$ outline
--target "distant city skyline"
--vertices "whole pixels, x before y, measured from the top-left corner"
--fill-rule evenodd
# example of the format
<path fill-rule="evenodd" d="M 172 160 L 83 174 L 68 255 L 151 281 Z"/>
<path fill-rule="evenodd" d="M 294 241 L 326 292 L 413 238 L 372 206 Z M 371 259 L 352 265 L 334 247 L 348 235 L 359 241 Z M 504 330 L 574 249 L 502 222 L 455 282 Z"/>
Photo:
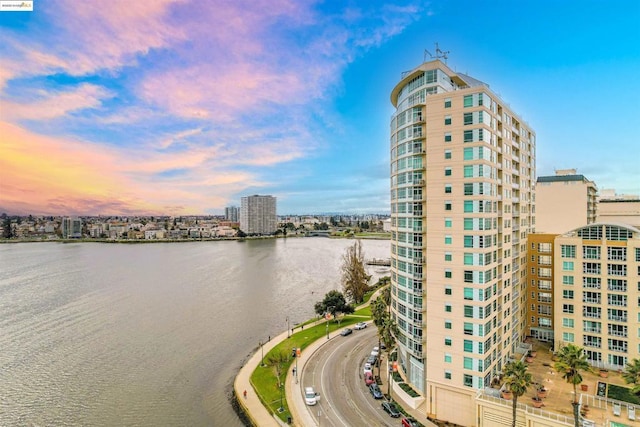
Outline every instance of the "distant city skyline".
<path fill-rule="evenodd" d="M 289 0 L 220 2 L 159 1 L 147 2 L 98 2 L 34 1 L 34 12 L 0 12 L 0 176 L 0 211 L 13 215 L 223 215 L 225 206 L 239 205 L 242 196 L 259 193 L 277 196 L 279 214 L 306 214 L 316 212 L 389 213 L 389 119 L 393 111 L 388 95 L 401 74 L 435 53 L 435 41 L 448 55 L 447 65 L 491 84 L 491 89 L 512 106 L 537 133 L 537 175 L 554 175 L 554 169 L 575 168 L 601 188 L 629 194 L 640 194 L 640 156 L 633 126 L 640 114 L 638 70 L 640 63 L 636 24 L 640 16 L 640 5 L 634 1 L 519 2 L 517 7 L 504 0 L 487 4 L 465 1 L 435 2 L 418 1 L 297 3 Z M 477 27 L 501 27 L 501 37 L 490 31 L 477 31 Z"/>

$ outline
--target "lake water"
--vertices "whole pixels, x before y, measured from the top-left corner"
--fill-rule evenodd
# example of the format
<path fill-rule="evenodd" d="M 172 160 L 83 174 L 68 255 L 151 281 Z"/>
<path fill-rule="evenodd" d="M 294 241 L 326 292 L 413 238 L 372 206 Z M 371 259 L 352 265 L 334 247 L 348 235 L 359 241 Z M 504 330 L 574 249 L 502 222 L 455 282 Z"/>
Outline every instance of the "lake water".
<path fill-rule="evenodd" d="M 259 342 L 286 329 L 288 315 L 291 324 L 313 317 L 313 305 L 332 289 L 340 289 L 340 267 L 345 249 L 355 241 L 321 238 L 291 238 L 263 240 L 176 243 L 130 244 L 80 243 L 29 243 L 0 245 L 0 426 L 242 426 L 228 399 L 233 380 L 246 357 L 256 349 Z M 362 240 L 365 258 L 389 258 L 389 240 Z"/>

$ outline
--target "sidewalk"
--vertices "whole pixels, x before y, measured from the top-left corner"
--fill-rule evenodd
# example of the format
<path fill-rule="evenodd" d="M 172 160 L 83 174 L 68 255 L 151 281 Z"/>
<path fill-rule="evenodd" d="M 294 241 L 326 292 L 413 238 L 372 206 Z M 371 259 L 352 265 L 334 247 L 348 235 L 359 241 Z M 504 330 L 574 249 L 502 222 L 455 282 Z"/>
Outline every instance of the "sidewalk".
<path fill-rule="evenodd" d="M 287 425 L 265 408 L 257 396 L 250 382 L 251 375 L 261 362 L 261 352 L 259 347 L 252 357 L 246 362 L 237 375 L 234 382 L 234 392 L 238 402 L 254 425 L 262 427 L 283 427 Z M 310 427 L 318 426 L 317 421 L 310 414 L 306 407 L 303 397 L 302 383 L 296 382 L 297 378 L 293 376 L 292 369 L 289 369 L 285 381 L 285 396 L 293 421 L 293 426 Z M 303 372 L 305 364 L 313 354 L 329 340 L 321 338 L 312 343 L 304 349 L 297 361 L 297 373 Z M 288 338 L 288 331 L 285 331 L 263 345 L 263 353 L 267 353 L 275 346 Z M 320 319 L 306 326 L 310 327 L 326 322 Z M 380 288 L 371 297 L 370 302 L 379 296 Z M 356 307 L 360 309 L 369 303 Z M 247 397 L 242 396 L 246 389 Z M 338 335 L 336 331 L 331 339 Z"/>

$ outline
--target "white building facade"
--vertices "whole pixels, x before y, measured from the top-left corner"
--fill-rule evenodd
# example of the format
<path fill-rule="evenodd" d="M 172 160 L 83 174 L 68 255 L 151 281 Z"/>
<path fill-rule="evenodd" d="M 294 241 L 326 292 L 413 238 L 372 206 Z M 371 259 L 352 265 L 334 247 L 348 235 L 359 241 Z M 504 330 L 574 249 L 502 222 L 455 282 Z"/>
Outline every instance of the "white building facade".
<path fill-rule="evenodd" d="M 241 198 L 240 219 L 240 229 L 245 233 L 249 235 L 269 235 L 274 233 L 277 229 L 276 198 L 269 195 L 254 195 Z"/>

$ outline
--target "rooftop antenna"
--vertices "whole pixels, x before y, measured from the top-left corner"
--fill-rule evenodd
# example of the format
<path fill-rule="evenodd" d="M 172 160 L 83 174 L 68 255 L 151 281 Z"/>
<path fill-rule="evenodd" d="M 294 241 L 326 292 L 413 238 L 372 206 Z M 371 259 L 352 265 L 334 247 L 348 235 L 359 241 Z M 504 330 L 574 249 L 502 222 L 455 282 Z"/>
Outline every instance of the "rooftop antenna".
<path fill-rule="evenodd" d="M 428 61 L 427 60 L 427 55 L 432 59 L 444 59 L 445 64 L 447 63 L 448 55 L 451 51 L 442 51 L 439 47 L 438 43 L 436 41 L 435 46 L 435 50 L 436 54 L 434 56 L 432 53 L 425 49 L 424 54 L 424 62 Z"/>

